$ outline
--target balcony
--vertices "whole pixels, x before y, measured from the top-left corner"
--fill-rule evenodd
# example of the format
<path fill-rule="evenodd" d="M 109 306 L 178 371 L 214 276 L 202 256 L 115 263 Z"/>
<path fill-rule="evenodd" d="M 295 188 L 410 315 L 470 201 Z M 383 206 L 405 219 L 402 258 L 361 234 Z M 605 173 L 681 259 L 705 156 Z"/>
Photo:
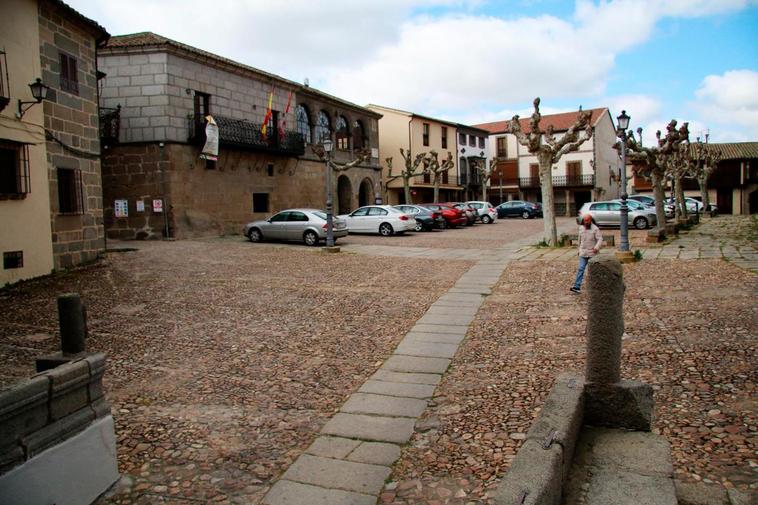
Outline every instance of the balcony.
<path fill-rule="evenodd" d="M 291 156 L 302 156 L 305 152 L 305 145 L 302 135 L 293 131 L 281 131 L 274 125 L 269 134 L 265 136 L 261 133 L 260 126 L 247 120 L 217 116 L 213 116 L 219 129 L 219 146 L 228 147 L 244 150 L 263 152 Z M 205 119 L 199 115 L 188 117 L 189 125 L 189 142 L 198 145 L 203 145 L 205 141 Z"/>
<path fill-rule="evenodd" d="M 460 177 L 460 184 L 463 186 L 477 186 L 481 185 L 481 178 L 478 172 L 473 172 L 471 173 L 462 173 Z"/>
<path fill-rule="evenodd" d="M 554 176 L 552 179 L 553 187 L 571 187 L 594 186 L 595 180 L 594 174 L 582 174 L 584 175 L 560 176 Z M 520 177 L 518 183 L 520 188 L 535 188 L 540 187 L 539 177 Z"/>
<path fill-rule="evenodd" d="M 120 116 L 121 106 L 119 105 L 115 108 L 99 108 L 99 124 L 101 145 L 106 146 L 117 144 L 119 140 L 120 122 Z"/>

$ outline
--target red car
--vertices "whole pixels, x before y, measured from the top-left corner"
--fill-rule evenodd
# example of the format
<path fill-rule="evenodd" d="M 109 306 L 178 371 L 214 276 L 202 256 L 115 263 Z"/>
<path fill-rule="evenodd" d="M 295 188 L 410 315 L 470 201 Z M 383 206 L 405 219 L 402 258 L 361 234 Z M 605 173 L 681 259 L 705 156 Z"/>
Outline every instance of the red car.
<path fill-rule="evenodd" d="M 434 211 L 440 212 L 444 220 L 445 227 L 454 228 L 458 226 L 464 225 L 467 223 L 467 219 L 463 211 L 448 204 L 434 203 L 429 204 L 421 204 L 422 206 Z"/>

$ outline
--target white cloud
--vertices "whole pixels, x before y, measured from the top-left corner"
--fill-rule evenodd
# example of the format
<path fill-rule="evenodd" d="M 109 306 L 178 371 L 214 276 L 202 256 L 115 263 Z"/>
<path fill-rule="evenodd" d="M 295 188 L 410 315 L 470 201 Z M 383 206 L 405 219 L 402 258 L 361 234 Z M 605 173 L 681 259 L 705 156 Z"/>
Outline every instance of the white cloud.
<path fill-rule="evenodd" d="M 751 70 L 730 70 L 721 75 L 710 75 L 705 77 L 700 87 L 696 92 L 696 100 L 693 106 L 706 120 L 717 123 L 732 126 L 740 126 L 753 134 L 758 134 L 758 72 Z"/>

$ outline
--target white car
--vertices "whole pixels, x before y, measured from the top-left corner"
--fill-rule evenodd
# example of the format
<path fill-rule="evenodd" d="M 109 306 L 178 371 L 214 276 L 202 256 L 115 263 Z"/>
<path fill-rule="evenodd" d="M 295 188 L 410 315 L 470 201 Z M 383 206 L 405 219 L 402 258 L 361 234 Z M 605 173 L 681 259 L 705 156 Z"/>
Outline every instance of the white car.
<path fill-rule="evenodd" d="M 487 224 L 494 222 L 497 218 L 497 211 L 490 202 L 482 201 L 469 201 L 465 203 L 477 211 L 478 217 L 482 223 Z"/>
<path fill-rule="evenodd" d="M 361 207 L 349 214 L 337 216 L 346 221 L 349 233 L 378 233 L 383 236 L 388 236 L 414 230 L 416 223 L 414 218 L 389 205 L 370 205 Z"/>

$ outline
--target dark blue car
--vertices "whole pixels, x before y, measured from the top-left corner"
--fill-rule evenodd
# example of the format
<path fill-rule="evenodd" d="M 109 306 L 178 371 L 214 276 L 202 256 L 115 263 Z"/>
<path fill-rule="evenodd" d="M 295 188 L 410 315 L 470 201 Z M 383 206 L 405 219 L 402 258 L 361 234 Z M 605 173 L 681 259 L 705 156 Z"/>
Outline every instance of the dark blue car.
<path fill-rule="evenodd" d="M 517 200 L 505 202 L 496 207 L 498 215 L 498 218 L 513 217 L 521 217 L 524 219 L 539 217 L 543 217 L 543 214 L 541 204 L 528 202 Z"/>

